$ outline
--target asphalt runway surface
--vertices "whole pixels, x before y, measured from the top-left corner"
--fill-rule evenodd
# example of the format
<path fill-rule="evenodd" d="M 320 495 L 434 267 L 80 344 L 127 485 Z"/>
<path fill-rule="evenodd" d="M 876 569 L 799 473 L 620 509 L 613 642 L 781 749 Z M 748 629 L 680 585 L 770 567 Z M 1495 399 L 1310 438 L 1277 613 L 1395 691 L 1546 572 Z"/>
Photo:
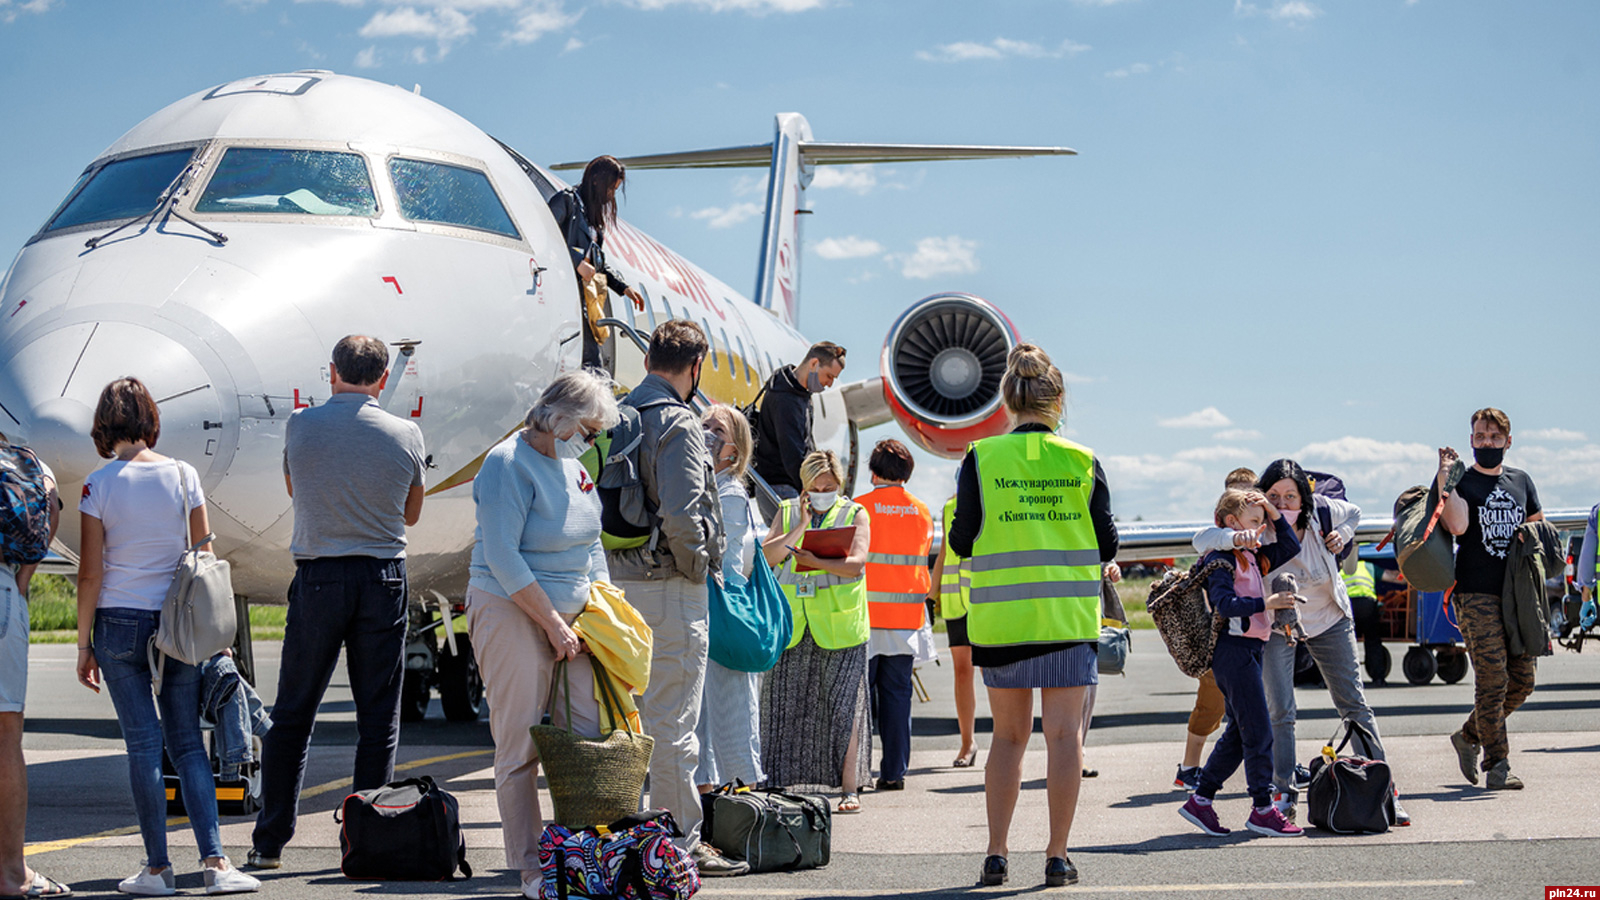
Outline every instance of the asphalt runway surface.
<path fill-rule="evenodd" d="M 1464 782 L 1447 739 L 1471 707 L 1471 675 L 1460 684 L 1369 688 L 1403 799 L 1416 824 L 1381 835 L 1345 838 L 1311 831 L 1306 838 L 1272 839 L 1247 834 L 1208 839 L 1176 815 L 1184 795 L 1171 787 L 1196 683 L 1177 672 L 1154 632 L 1137 632 L 1126 676 L 1103 679 L 1085 761 L 1102 774 L 1083 783 L 1069 852 L 1083 878 L 1074 888 L 1043 888 L 1045 822 L 1043 737 L 1030 745 L 1012 834 L 1010 883 L 998 888 L 975 887 L 986 841 L 982 783 L 988 712 L 979 687 L 979 768 L 951 769 L 958 744 L 948 664 L 918 669 L 931 699 L 914 704 L 913 763 L 904 792 L 864 794 L 862 814 L 834 817 L 833 862 L 821 870 L 707 880 L 699 896 L 797 898 L 854 897 L 931 898 L 1032 893 L 1190 897 L 1544 898 L 1546 885 L 1600 885 L 1600 653 L 1559 653 L 1539 662 L 1539 688 L 1511 719 L 1513 768 L 1529 785 L 1521 792 L 1489 792 Z M 74 886 L 79 896 L 115 895 L 116 881 L 135 871 L 141 857 L 120 735 L 109 700 L 75 683 L 72 646 L 36 645 L 31 649 L 29 706 L 24 741 L 31 788 L 27 837 L 30 865 Z M 320 898 L 352 895 L 520 896 L 516 876 L 505 868 L 492 785 L 492 747 L 486 722 L 447 724 L 434 701 L 427 721 L 402 727 L 401 774 L 428 774 L 459 797 L 474 878 L 445 884 L 350 882 L 339 873 L 334 809 L 347 791 L 355 731 L 347 679 L 341 668 L 324 702 L 307 770 L 299 831 L 279 871 L 261 872 L 264 896 Z M 1308 761 L 1338 724 L 1325 690 L 1299 688 L 1298 756 Z M 168 820 L 180 895 L 202 893 L 186 820 Z M 1219 814 L 1229 827 L 1240 826 L 1249 809 L 1240 774 L 1218 798 Z M 244 860 L 253 818 L 223 817 L 223 838 L 232 858 Z M 256 647 L 264 699 L 271 703 L 280 662 L 277 645 Z"/>

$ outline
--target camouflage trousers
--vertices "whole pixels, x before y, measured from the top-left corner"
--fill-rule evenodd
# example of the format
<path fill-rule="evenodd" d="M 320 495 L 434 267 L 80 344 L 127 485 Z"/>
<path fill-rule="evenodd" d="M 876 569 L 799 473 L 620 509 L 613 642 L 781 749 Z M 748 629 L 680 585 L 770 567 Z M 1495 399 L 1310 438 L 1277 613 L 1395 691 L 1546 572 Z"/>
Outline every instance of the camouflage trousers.
<path fill-rule="evenodd" d="M 1485 593 L 1457 593 L 1452 596 L 1475 676 L 1475 705 L 1461 729 L 1466 740 L 1483 747 L 1482 767 L 1486 771 L 1500 760 L 1509 758 L 1509 749 L 1505 721 L 1532 694 L 1535 684 L 1535 657 L 1510 656 L 1502 616 L 1500 595 Z"/>

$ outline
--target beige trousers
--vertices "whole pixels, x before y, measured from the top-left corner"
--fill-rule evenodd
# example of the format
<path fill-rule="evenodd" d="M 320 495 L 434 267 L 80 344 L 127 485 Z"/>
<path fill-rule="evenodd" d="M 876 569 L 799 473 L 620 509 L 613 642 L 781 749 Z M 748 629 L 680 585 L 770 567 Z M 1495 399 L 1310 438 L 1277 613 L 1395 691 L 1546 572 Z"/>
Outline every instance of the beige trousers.
<path fill-rule="evenodd" d="M 525 881 L 537 883 L 539 867 L 538 841 L 545 824 L 538 791 L 538 755 L 529 728 L 540 723 L 549 705 L 553 724 L 566 724 L 565 688 L 557 693 L 555 703 L 550 704 L 556 658 L 544 632 L 514 601 L 474 588 L 467 592 L 467 619 L 476 660 L 486 688 L 491 730 L 495 745 L 494 774 L 507 866 L 523 872 Z M 582 734 L 599 735 L 600 727 L 589 656 L 585 654 L 567 664 L 571 689 L 573 729 Z"/>
<path fill-rule="evenodd" d="M 650 684 L 638 703 L 643 729 L 655 740 L 650 769 L 650 807 L 668 809 L 685 837 L 675 840 L 684 850 L 691 850 L 699 843 L 702 818 L 701 800 L 695 779 L 701 753 L 697 733 L 708 658 L 708 594 L 706 584 L 696 585 L 679 576 L 659 581 L 628 581 L 620 583 L 630 604 L 635 607 L 653 631 Z"/>

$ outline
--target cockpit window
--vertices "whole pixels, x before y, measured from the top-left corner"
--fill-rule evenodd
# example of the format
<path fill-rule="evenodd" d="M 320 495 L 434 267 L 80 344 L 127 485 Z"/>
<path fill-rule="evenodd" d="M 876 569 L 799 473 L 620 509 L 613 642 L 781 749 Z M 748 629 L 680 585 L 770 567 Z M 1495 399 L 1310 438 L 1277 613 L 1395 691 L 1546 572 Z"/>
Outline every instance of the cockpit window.
<path fill-rule="evenodd" d="M 234 147 L 227 149 L 194 209 L 204 213 L 276 213 L 329 216 L 376 216 L 377 206 L 365 160 L 359 154 L 316 150 Z"/>
<path fill-rule="evenodd" d="M 80 185 L 51 219 L 45 230 L 51 231 L 87 224 L 146 215 L 152 211 L 163 192 L 181 172 L 194 153 L 193 147 L 177 150 L 116 160 L 80 178 Z"/>
<path fill-rule="evenodd" d="M 485 174 L 473 169 L 422 160 L 395 158 L 390 160 L 389 167 L 402 215 L 408 220 L 457 226 L 488 232 L 515 239 L 519 237 L 518 231 Z"/>

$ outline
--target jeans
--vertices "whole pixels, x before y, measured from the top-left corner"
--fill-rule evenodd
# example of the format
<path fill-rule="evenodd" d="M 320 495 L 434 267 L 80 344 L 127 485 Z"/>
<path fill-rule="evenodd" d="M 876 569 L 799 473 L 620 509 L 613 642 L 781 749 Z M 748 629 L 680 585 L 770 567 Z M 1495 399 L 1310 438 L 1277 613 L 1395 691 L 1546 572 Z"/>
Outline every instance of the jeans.
<path fill-rule="evenodd" d="M 103 682 L 113 704 L 126 745 L 132 794 L 149 867 L 169 866 L 166 821 L 167 803 L 162 768 L 163 745 L 178 774 L 182 796 L 201 859 L 223 856 L 212 770 L 200 729 L 199 716 L 201 678 L 199 668 L 169 658 L 165 660 L 162 692 L 154 696 L 147 649 L 157 629 L 160 612 L 112 608 L 97 610 L 93 629 L 94 651 Z"/>
<path fill-rule="evenodd" d="M 1385 756 L 1375 717 L 1365 699 L 1357 659 L 1353 622 L 1345 617 L 1332 627 L 1306 641 L 1340 716 L 1353 719 L 1366 728 L 1374 738 L 1373 757 L 1382 760 Z M 1296 710 L 1293 677 L 1296 648 L 1289 644 L 1282 633 L 1275 631 L 1266 644 L 1263 677 L 1273 733 L 1273 782 L 1281 792 L 1294 793 L 1295 741 Z"/>
<path fill-rule="evenodd" d="M 256 851 L 275 857 L 294 835 L 299 799 L 315 718 L 343 646 L 356 713 L 357 737 L 353 784 L 354 792 L 382 786 L 392 780 L 399 737 L 400 698 L 404 659 L 407 585 L 404 560 L 363 557 L 337 557 L 299 561 L 291 586 L 277 697 L 272 712 L 272 727 L 262 742 L 262 809 L 252 836 Z"/>
<path fill-rule="evenodd" d="M 1247 789 L 1255 806 L 1263 807 L 1270 801 L 1273 752 L 1276 742 L 1262 689 L 1263 641 L 1222 634 L 1215 644 L 1212 672 L 1217 686 L 1224 697 L 1227 725 L 1202 770 L 1196 794 L 1211 800 L 1231 775 L 1243 764 L 1245 770 Z"/>
<path fill-rule="evenodd" d="M 872 657 L 869 662 L 869 696 L 873 718 L 877 724 L 882 746 L 880 777 L 886 781 L 903 781 L 908 767 L 910 750 L 912 699 L 912 680 L 915 658 L 911 654 Z"/>

